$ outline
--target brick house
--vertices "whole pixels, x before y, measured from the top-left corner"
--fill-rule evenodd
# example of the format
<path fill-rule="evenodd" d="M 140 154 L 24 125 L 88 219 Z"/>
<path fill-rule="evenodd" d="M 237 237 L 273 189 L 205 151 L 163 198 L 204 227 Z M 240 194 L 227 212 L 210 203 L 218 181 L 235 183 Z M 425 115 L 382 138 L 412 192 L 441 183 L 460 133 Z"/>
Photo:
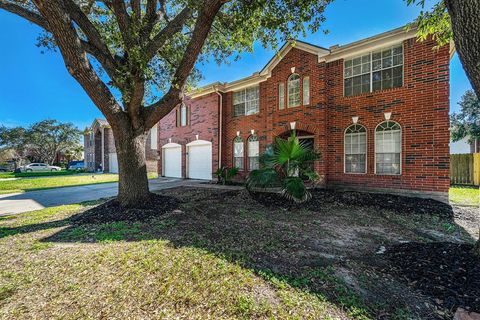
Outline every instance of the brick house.
<path fill-rule="evenodd" d="M 85 129 L 84 134 L 84 142 L 85 168 L 91 172 L 98 171 L 114 173 L 118 173 L 118 164 L 114 138 L 112 130 L 107 121 L 103 119 L 95 119 L 90 127 Z M 157 125 L 151 129 L 146 142 L 146 146 L 147 172 L 157 172 Z"/>
<path fill-rule="evenodd" d="M 454 51 L 453 47 L 446 46 L 436 50 L 434 41 L 416 42 L 414 30 L 400 28 L 342 46 L 334 46 L 329 49 L 298 41 L 285 44 L 263 69 L 249 77 L 228 83 L 214 83 L 192 92 L 184 103 L 160 121 L 158 133 L 159 173 L 164 176 L 190 178 L 212 179 L 212 174 L 220 165 L 240 167 L 242 178 L 258 166 L 258 157 L 276 137 L 289 135 L 292 130 L 322 153 L 322 159 L 315 166 L 326 187 L 332 187 L 418 195 L 443 200 L 448 199 L 449 175 L 449 63 Z"/>

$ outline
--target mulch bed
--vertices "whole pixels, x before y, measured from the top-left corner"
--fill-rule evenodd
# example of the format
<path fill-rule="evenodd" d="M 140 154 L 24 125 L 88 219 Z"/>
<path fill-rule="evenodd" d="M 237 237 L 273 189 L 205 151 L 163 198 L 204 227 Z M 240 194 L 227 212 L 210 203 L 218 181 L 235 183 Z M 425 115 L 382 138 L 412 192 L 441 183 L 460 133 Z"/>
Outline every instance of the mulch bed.
<path fill-rule="evenodd" d="M 305 203 L 298 204 L 290 201 L 274 193 L 256 193 L 252 196 L 262 204 L 272 207 L 281 207 L 290 209 L 297 208 L 304 208 L 312 210 L 318 209 L 325 204 L 332 204 L 340 206 L 348 205 L 366 207 L 374 207 L 380 209 L 386 209 L 402 215 L 421 214 L 427 214 L 436 215 L 445 218 L 453 218 L 453 211 L 450 205 L 431 199 L 425 199 L 386 194 L 339 191 L 324 189 L 315 189 L 310 191 L 312 192 L 312 199 Z"/>
<path fill-rule="evenodd" d="M 115 199 L 106 202 L 91 209 L 87 210 L 82 213 L 72 216 L 69 220 L 74 224 L 95 224 L 108 223 L 120 221 L 144 221 L 163 214 L 178 208 L 179 201 L 173 197 L 154 194 L 152 193 L 149 200 L 141 204 L 141 206 L 134 208 L 127 208 L 120 206 L 119 202 Z"/>
<path fill-rule="evenodd" d="M 458 307 L 475 312 L 480 312 L 480 258 L 472 254 L 472 245 L 442 242 L 426 243 L 411 242 L 392 246 L 388 248 L 384 255 L 388 264 L 381 271 L 395 275 L 412 287 L 431 297 L 436 307 L 453 313 Z"/>

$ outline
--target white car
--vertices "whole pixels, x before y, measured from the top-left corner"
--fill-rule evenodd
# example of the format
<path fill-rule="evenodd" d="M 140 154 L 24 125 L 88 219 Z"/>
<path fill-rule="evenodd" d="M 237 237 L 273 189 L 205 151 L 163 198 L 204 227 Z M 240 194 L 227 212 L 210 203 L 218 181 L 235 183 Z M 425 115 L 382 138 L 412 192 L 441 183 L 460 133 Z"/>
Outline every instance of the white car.
<path fill-rule="evenodd" d="M 21 167 L 21 171 L 24 172 L 31 172 L 50 171 L 60 171 L 61 169 L 62 168 L 57 166 L 53 166 L 43 163 L 32 163 Z"/>

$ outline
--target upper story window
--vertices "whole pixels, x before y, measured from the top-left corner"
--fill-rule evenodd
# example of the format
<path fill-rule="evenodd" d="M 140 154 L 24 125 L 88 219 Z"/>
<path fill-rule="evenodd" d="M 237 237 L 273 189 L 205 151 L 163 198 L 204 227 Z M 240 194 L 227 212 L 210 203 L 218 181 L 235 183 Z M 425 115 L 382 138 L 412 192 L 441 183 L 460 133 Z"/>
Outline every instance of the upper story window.
<path fill-rule="evenodd" d="M 401 87 L 403 84 L 403 47 L 401 44 L 392 47 L 376 51 L 357 57 L 350 59 L 344 61 L 344 96 L 350 96 L 392 88 Z"/>
<path fill-rule="evenodd" d="M 234 116 L 250 115 L 255 114 L 259 112 L 259 101 L 260 103 L 259 94 L 259 86 L 253 86 L 255 87 L 250 87 L 243 90 L 239 91 L 233 93 L 233 102 Z"/>
<path fill-rule="evenodd" d="M 357 124 L 353 124 L 346 129 L 345 134 L 344 144 L 345 158 L 345 173 L 366 173 L 366 129 L 364 126 Z"/>
<path fill-rule="evenodd" d="M 188 125 L 189 123 L 189 107 L 182 103 L 180 107 L 176 109 L 176 123 L 177 127 L 183 127 Z"/>
<path fill-rule="evenodd" d="M 400 174 L 401 170 L 401 127 L 397 122 L 391 121 L 384 121 L 378 125 L 375 131 L 375 158 L 376 162 L 375 173 L 380 174 Z"/>
<path fill-rule="evenodd" d="M 285 107 L 285 86 L 284 82 L 282 82 L 278 84 L 278 104 L 279 110 L 283 110 Z"/>
<path fill-rule="evenodd" d="M 287 83 L 288 95 L 288 108 L 300 106 L 300 76 L 297 74 L 292 74 L 288 79 Z"/>
<path fill-rule="evenodd" d="M 303 78 L 303 105 L 310 105 L 310 80 L 308 76 L 307 76 Z"/>

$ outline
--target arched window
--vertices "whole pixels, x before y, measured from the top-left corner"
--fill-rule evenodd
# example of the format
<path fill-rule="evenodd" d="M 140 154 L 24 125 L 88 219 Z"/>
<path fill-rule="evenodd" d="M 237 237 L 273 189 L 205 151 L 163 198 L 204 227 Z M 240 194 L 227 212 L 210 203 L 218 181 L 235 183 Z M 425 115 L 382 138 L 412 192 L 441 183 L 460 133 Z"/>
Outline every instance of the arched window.
<path fill-rule="evenodd" d="M 234 149 L 234 167 L 238 168 L 239 170 L 243 170 L 244 168 L 244 142 L 242 138 L 238 136 L 234 139 L 234 145 L 233 143 Z"/>
<path fill-rule="evenodd" d="M 345 154 L 345 173 L 366 173 L 366 128 L 362 125 L 357 124 L 353 124 L 345 130 L 344 148 Z"/>
<path fill-rule="evenodd" d="M 259 143 L 258 136 L 254 134 L 255 135 L 251 135 L 248 139 L 248 167 L 249 171 L 255 170 L 259 169 Z"/>
<path fill-rule="evenodd" d="M 401 128 L 399 124 L 393 121 L 384 121 L 378 125 L 375 131 L 375 153 L 376 165 L 375 174 L 401 174 Z"/>
<path fill-rule="evenodd" d="M 292 74 L 288 79 L 287 83 L 288 97 L 287 99 L 288 103 L 288 107 L 295 107 L 300 106 L 300 76 L 297 74 Z"/>

